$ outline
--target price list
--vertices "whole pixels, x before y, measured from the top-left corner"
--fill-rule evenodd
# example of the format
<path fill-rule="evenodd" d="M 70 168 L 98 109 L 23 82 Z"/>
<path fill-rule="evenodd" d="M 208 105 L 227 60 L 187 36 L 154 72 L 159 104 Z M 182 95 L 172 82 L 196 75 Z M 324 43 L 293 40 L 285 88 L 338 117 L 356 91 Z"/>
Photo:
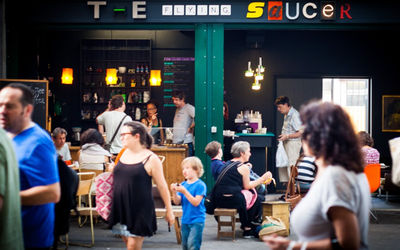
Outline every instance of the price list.
<path fill-rule="evenodd" d="M 191 99 L 194 87 L 194 57 L 164 57 L 163 70 L 163 99 L 164 107 L 175 107 L 172 101 L 172 93 L 177 90 L 185 92 L 187 99 Z"/>

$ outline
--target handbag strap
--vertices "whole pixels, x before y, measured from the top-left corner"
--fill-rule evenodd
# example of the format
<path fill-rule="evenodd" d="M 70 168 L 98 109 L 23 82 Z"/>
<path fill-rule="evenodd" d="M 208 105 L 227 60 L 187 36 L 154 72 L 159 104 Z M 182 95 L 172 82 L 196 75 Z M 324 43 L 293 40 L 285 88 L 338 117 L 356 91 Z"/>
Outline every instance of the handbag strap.
<path fill-rule="evenodd" d="M 120 122 L 117 128 L 114 133 L 112 138 L 109 143 L 110 144 L 112 144 L 113 140 L 115 139 L 116 135 L 119 130 L 120 126 L 121 126 L 123 121 L 127 116 L 128 115 L 125 115 Z"/>
<path fill-rule="evenodd" d="M 229 165 L 225 167 L 218 177 L 214 186 L 213 189 L 214 190 L 215 188 L 219 183 L 222 179 L 222 178 L 230 168 L 232 168 L 237 162 L 235 161 L 229 164 Z M 240 162 L 239 167 L 241 164 Z"/>

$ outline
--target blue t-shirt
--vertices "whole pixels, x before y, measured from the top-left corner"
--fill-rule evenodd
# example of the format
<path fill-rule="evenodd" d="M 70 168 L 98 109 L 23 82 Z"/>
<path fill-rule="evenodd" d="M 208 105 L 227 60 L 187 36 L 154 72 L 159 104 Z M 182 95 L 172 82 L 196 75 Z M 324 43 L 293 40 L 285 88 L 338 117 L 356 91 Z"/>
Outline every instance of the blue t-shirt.
<path fill-rule="evenodd" d="M 53 184 L 59 182 L 56 158 L 56 151 L 53 143 L 48 133 L 36 124 L 34 126 L 25 130 L 13 138 L 16 155 L 19 163 L 20 175 L 20 189 L 25 190 L 37 186 Z M 54 218 L 54 202 L 37 206 L 21 206 L 24 242 L 26 248 L 40 248 L 52 246 L 53 242 Z"/>
<path fill-rule="evenodd" d="M 205 183 L 199 178 L 197 181 L 191 184 L 187 183 L 187 181 L 182 182 L 181 185 L 187 189 L 190 194 L 194 197 L 198 195 L 202 195 L 203 199 L 197 207 L 193 206 L 181 192 L 176 193 L 181 196 L 181 200 L 183 212 L 182 219 L 182 224 L 204 223 L 206 218 L 204 202 L 204 198 L 206 194 L 207 189 Z"/>
<path fill-rule="evenodd" d="M 221 160 L 217 159 L 213 159 L 211 162 L 211 168 L 213 177 L 215 181 L 216 181 L 219 175 L 222 171 L 225 165 L 225 163 Z"/>

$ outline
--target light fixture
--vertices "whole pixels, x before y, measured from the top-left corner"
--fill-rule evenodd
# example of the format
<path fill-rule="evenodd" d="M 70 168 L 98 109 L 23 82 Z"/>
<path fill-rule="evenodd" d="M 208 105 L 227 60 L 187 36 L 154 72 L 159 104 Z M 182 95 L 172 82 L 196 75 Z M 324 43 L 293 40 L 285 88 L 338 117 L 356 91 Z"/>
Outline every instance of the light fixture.
<path fill-rule="evenodd" d="M 254 80 L 256 81 L 252 84 L 252 90 L 256 90 L 256 91 L 260 90 L 261 86 L 261 85 L 258 80 Z"/>
<path fill-rule="evenodd" d="M 63 68 L 62 71 L 61 83 L 64 84 L 72 84 L 73 82 L 73 68 Z"/>
<path fill-rule="evenodd" d="M 161 80 L 162 82 L 161 75 L 161 70 L 151 70 L 150 73 L 150 86 L 161 86 Z"/>
<path fill-rule="evenodd" d="M 259 57 L 259 62 L 257 67 L 255 71 L 255 74 L 254 72 L 251 68 L 251 63 L 249 60 L 248 64 L 248 68 L 245 72 L 245 76 L 248 77 L 253 77 L 254 75 L 254 81 L 252 85 L 252 89 L 255 90 L 260 90 L 261 86 L 260 81 L 264 80 L 264 76 L 265 68 L 262 64 L 262 57 Z"/>
<path fill-rule="evenodd" d="M 248 77 L 252 77 L 253 75 L 253 70 L 251 68 L 251 63 L 249 60 L 248 64 L 248 68 L 245 72 L 245 76 Z"/>
<path fill-rule="evenodd" d="M 117 69 L 115 68 L 107 68 L 106 71 L 106 78 L 105 78 L 107 86 L 108 85 L 112 85 L 117 84 L 118 79 L 117 74 Z"/>

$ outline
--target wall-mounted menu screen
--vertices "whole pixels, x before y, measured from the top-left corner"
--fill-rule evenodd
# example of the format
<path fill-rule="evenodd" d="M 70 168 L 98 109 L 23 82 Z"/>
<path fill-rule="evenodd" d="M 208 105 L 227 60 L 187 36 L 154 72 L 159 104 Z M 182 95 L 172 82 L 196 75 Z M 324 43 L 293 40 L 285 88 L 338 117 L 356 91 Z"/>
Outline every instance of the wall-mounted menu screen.
<path fill-rule="evenodd" d="M 163 104 L 165 109 L 176 108 L 171 99 L 173 91 L 177 90 L 185 92 L 186 96 L 186 102 L 194 105 L 194 57 L 164 57 L 162 82 L 163 86 Z"/>

